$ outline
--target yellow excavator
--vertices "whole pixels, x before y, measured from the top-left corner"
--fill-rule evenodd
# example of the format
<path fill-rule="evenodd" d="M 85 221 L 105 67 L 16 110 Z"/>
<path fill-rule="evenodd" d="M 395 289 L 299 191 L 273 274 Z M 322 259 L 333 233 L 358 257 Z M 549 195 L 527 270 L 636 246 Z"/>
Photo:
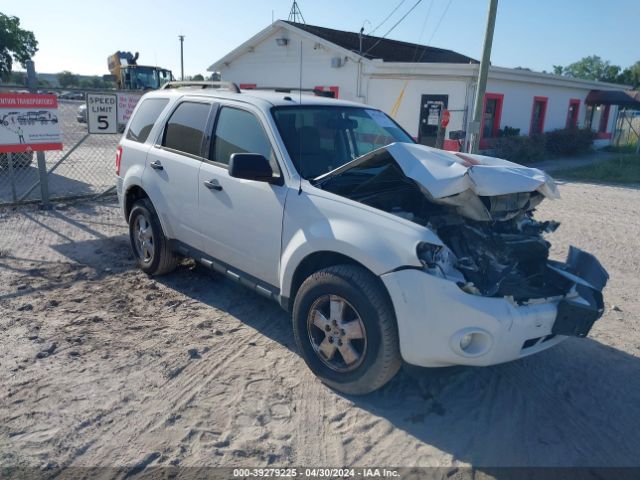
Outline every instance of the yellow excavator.
<path fill-rule="evenodd" d="M 108 67 L 113 79 L 116 83 L 119 90 L 154 90 L 160 88 L 166 83 L 173 80 L 172 72 L 170 70 L 158 67 L 137 65 L 139 53 L 132 54 L 131 52 L 118 51 L 108 57 Z"/>

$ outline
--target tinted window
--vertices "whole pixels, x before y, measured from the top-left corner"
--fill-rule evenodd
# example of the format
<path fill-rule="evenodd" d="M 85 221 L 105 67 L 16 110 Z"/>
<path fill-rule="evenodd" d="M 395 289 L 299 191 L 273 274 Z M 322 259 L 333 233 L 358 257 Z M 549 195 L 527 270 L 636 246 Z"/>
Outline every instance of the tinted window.
<path fill-rule="evenodd" d="M 217 123 L 211 160 L 229 165 L 230 156 L 234 153 L 256 153 L 261 154 L 270 161 L 273 170 L 277 173 L 278 169 L 270 142 L 257 118 L 252 114 L 246 111 L 226 107 L 221 109 Z"/>
<path fill-rule="evenodd" d="M 127 139 L 143 143 L 146 141 L 150 132 L 158 117 L 168 102 L 168 99 L 147 99 L 142 101 L 142 102 L 131 121 L 129 127 L 126 137 Z"/>
<path fill-rule="evenodd" d="M 166 124 L 162 146 L 197 156 L 201 156 L 202 143 L 205 129 L 210 109 L 210 104 L 190 102 L 184 102 L 177 107 Z"/>

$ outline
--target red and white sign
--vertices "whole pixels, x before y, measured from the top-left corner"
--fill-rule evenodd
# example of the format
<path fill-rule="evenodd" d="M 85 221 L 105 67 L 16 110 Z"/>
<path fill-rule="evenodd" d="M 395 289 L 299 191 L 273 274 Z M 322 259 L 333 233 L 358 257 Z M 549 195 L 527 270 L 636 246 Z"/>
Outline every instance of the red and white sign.
<path fill-rule="evenodd" d="M 42 94 L 0 94 L 0 152 L 6 153 L 13 152 L 41 151 L 50 150 L 62 150 L 62 146 L 57 99 L 56 95 Z"/>
<path fill-rule="evenodd" d="M 127 93 L 117 92 L 117 99 L 118 102 L 117 107 L 117 119 L 119 125 L 123 125 L 127 123 L 131 115 L 142 95 L 143 94 L 131 93 Z"/>

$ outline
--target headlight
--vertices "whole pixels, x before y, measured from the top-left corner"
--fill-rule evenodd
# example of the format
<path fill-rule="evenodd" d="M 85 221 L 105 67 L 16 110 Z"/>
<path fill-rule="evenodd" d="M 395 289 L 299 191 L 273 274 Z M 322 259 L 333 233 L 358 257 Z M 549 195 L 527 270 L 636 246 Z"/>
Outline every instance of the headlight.
<path fill-rule="evenodd" d="M 435 268 L 438 264 L 438 259 L 443 248 L 442 246 L 428 243 L 424 242 L 420 242 L 417 247 L 417 256 L 424 266 L 431 268 Z"/>
<path fill-rule="evenodd" d="M 455 254 L 446 246 L 433 244 L 425 242 L 422 242 L 417 245 L 416 252 L 418 258 L 421 262 L 428 273 L 442 277 L 456 282 L 465 281 L 464 277 L 461 272 L 457 270 L 454 266 L 456 259 Z"/>

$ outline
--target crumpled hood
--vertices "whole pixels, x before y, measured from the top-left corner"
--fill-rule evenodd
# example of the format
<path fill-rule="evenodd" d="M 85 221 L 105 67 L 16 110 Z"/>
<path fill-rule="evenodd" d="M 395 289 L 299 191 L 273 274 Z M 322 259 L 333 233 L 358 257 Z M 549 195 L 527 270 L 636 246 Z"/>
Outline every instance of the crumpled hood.
<path fill-rule="evenodd" d="M 453 153 L 421 145 L 402 143 L 392 143 L 385 148 L 399 165 L 405 175 L 413 180 L 430 195 L 431 199 L 441 199 L 469 191 L 479 196 L 494 196 L 537 191 L 549 198 L 559 198 L 559 192 L 553 179 L 542 170 L 522 166 L 506 160 L 486 156 L 462 153 Z"/>

